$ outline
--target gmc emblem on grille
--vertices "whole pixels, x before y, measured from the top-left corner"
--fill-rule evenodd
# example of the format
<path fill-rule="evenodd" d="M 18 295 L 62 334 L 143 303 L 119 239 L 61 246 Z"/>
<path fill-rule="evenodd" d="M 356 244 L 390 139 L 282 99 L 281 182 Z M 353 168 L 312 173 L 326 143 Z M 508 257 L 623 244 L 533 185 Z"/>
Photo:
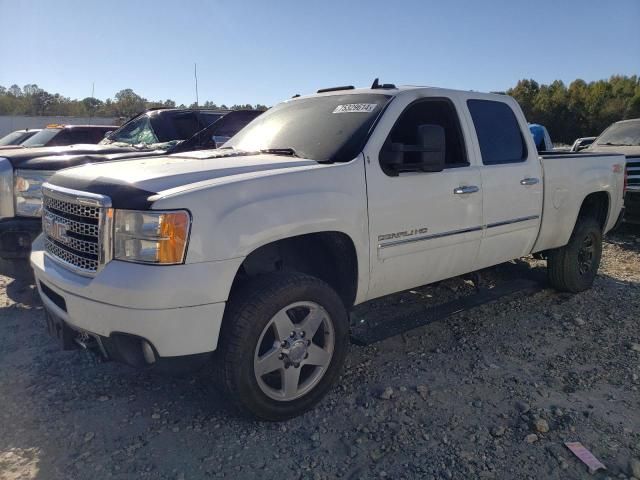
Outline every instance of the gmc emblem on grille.
<path fill-rule="evenodd" d="M 54 217 L 50 215 L 45 215 L 43 218 L 43 229 L 46 235 L 53 239 L 57 241 L 65 244 L 69 243 L 70 239 L 67 234 L 67 224 L 58 220 Z"/>

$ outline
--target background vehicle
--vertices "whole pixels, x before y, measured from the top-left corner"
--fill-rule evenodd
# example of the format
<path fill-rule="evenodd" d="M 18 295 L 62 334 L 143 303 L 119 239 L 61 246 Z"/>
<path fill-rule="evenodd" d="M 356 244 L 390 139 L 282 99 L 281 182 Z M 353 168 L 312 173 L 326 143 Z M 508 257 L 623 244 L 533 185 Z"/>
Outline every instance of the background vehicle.
<path fill-rule="evenodd" d="M 25 129 L 21 130 L 16 130 L 0 138 L 0 149 L 14 148 L 22 143 L 40 131 L 42 129 Z"/>
<path fill-rule="evenodd" d="M 538 152 L 550 152 L 554 150 L 553 144 L 551 140 L 550 136 L 547 130 L 543 125 L 537 124 L 529 124 L 529 129 L 534 139 L 535 144 Z"/>
<path fill-rule="evenodd" d="M 220 385 L 239 407 L 261 418 L 280 421 L 312 408 L 337 380 L 348 348 L 349 310 L 354 304 L 537 253 L 547 258 L 550 282 L 560 290 L 576 292 L 590 288 L 599 266 L 602 237 L 616 222 L 622 208 L 624 156 L 611 154 L 539 155 L 519 105 L 508 96 L 430 88 L 381 85 L 376 81 L 371 89 L 335 88 L 280 103 L 252 122 L 217 151 L 203 151 L 167 156 L 153 162 L 142 159 L 119 162 L 117 170 L 103 163 L 58 171 L 44 187 L 43 233 L 34 244 L 31 259 L 50 330 L 66 349 L 80 344 L 110 358 L 141 366 L 182 360 L 203 361 L 213 357 Z"/>
<path fill-rule="evenodd" d="M 640 224 L 640 118 L 620 121 L 613 124 L 609 127 L 584 151 L 592 153 L 609 153 L 614 152 L 626 155 L 627 191 L 625 197 L 625 211 L 624 220 L 629 223 Z"/>
<path fill-rule="evenodd" d="M 3 274 L 20 278 L 30 278 L 31 270 L 28 264 L 31 243 L 41 230 L 41 185 L 57 170 L 86 163 L 112 161 L 138 157 L 150 157 L 205 148 L 214 148 L 225 141 L 262 112 L 253 110 L 225 111 L 173 110 L 155 110 L 138 116 L 113 133 L 98 145 L 76 145 L 58 149 L 24 149 L 17 151 L 4 152 L 0 157 L 0 180 L 4 186 L 0 191 L 0 260 L 0 270 Z"/>
<path fill-rule="evenodd" d="M 594 140 L 598 137 L 583 137 L 575 140 L 571 147 L 570 151 L 573 152 L 577 152 L 582 150 L 586 148 L 594 142 Z"/>
<path fill-rule="evenodd" d="M 49 125 L 21 143 L 21 146 L 29 148 L 38 147 L 44 147 L 65 146 L 75 144 L 96 144 L 105 138 L 105 134 L 118 128 L 117 126 L 101 125 Z"/>

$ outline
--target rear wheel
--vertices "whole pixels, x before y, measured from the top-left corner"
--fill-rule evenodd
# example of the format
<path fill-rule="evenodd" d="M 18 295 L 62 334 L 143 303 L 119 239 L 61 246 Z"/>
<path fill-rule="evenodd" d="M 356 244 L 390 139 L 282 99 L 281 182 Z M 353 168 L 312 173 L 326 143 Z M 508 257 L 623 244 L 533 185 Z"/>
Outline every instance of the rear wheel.
<path fill-rule="evenodd" d="M 324 396 L 338 377 L 348 349 L 348 319 L 346 310 L 338 295 L 324 281 L 302 274 L 277 273 L 263 276 L 248 282 L 231 299 L 225 318 L 216 360 L 221 385 L 234 404 L 253 415 L 266 420 L 283 420 L 300 414 L 309 409 Z"/>
<path fill-rule="evenodd" d="M 602 254 L 602 234 L 600 226 L 596 220 L 590 217 L 586 217 L 578 220 L 568 244 L 563 247 L 550 251 L 547 260 L 547 264 L 549 280 L 553 287 L 559 290 L 576 293 L 590 288 L 597 274 Z"/>

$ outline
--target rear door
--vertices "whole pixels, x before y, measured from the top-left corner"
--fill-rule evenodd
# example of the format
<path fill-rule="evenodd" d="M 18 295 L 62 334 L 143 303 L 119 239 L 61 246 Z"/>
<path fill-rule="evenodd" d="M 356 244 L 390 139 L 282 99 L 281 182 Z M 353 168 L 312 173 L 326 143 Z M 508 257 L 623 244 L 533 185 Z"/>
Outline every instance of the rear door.
<path fill-rule="evenodd" d="M 480 170 L 483 189 L 483 209 L 484 232 L 480 247 L 476 268 L 482 268 L 524 256 L 530 253 L 539 231 L 543 198 L 542 168 L 533 142 L 523 115 L 514 113 L 514 108 L 519 109 L 515 101 L 505 96 L 504 100 L 495 97 L 485 98 L 473 98 L 472 94 L 462 94 L 466 96 L 466 104 L 477 157 L 481 160 Z"/>
<path fill-rule="evenodd" d="M 364 150 L 367 183 L 370 239 L 370 278 L 369 299 L 375 297 L 429 283 L 473 270 L 482 234 L 482 190 L 480 173 L 460 123 L 459 110 L 464 107 L 459 104 L 457 97 L 443 98 L 427 97 L 421 98 L 418 92 L 394 98 Z M 446 152 L 445 169 L 440 172 L 407 171 L 395 175 L 380 163 L 380 151 L 392 143 L 417 144 L 418 125 L 440 125 L 445 131 Z"/>

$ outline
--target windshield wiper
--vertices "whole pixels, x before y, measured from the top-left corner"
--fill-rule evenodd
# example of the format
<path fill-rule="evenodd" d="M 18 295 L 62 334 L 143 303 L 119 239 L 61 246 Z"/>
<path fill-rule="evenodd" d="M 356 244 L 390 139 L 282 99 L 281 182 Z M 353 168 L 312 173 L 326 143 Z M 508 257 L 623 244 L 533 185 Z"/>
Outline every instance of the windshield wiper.
<path fill-rule="evenodd" d="M 634 146 L 633 144 L 623 143 L 616 143 L 610 142 L 606 142 L 604 143 L 600 143 L 597 145 L 615 146 Z"/>
<path fill-rule="evenodd" d="M 268 154 L 281 155 L 286 155 L 294 157 L 298 157 L 300 156 L 296 153 L 294 149 L 290 148 L 270 148 L 268 149 L 262 149 L 261 148 L 260 153 Z"/>

